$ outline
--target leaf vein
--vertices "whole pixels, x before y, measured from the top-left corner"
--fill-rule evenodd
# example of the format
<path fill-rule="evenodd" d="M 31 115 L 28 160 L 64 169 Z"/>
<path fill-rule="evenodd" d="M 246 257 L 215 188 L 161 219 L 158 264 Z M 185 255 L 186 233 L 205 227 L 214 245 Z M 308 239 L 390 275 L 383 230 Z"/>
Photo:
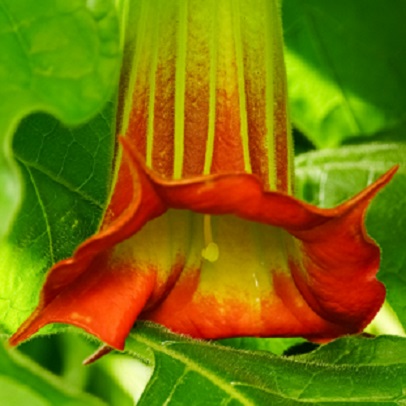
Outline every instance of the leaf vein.
<path fill-rule="evenodd" d="M 48 238 L 49 244 L 49 248 L 50 258 L 53 264 L 55 262 L 53 248 L 53 241 L 50 223 L 47 215 L 46 208 L 43 201 L 38 187 L 33 174 L 31 170 L 27 167 L 26 167 L 28 174 L 36 195 L 42 213 L 44 218 L 46 229 L 46 234 Z"/>
<path fill-rule="evenodd" d="M 97 200 L 82 190 L 79 190 L 79 187 L 75 186 L 59 177 L 53 173 L 42 166 L 36 163 L 27 161 L 19 155 L 15 154 L 15 158 L 23 165 L 27 168 L 27 172 L 31 170 L 28 168 L 32 168 L 40 172 L 48 177 L 53 181 L 58 184 L 64 187 L 70 192 L 80 196 L 84 200 L 90 203 L 103 210 L 104 208 L 101 202 Z"/>
<path fill-rule="evenodd" d="M 168 348 L 157 344 L 147 338 L 147 337 L 139 335 L 135 335 L 135 339 L 148 346 L 152 348 L 154 351 L 162 353 L 177 360 L 186 365 L 188 369 L 194 371 L 204 377 L 215 385 L 222 389 L 226 393 L 235 399 L 239 401 L 242 405 L 249 406 L 255 406 L 255 403 L 254 403 L 242 393 L 238 391 L 233 387 L 225 380 L 221 378 L 213 373 L 208 369 L 200 365 L 196 362 L 179 353 Z"/>

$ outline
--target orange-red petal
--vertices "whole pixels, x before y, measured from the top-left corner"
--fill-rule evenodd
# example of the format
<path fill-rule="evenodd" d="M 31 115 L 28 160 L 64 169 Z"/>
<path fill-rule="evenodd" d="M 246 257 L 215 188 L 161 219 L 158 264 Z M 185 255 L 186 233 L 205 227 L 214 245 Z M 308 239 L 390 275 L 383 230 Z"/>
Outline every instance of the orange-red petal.
<path fill-rule="evenodd" d="M 369 323 L 381 306 L 385 295 L 385 288 L 375 277 L 379 267 L 379 249 L 367 235 L 363 224 L 366 210 L 371 199 L 395 175 L 395 167 L 355 197 L 334 209 L 320 209 L 284 194 L 264 191 L 261 182 L 256 176 L 248 174 L 227 174 L 204 176 L 176 181 L 162 180 L 144 167 L 136 152 L 125 142 L 125 153 L 113 199 L 100 232 L 82 244 L 72 258 L 56 264 L 51 270 L 43 287 L 39 306 L 9 341 L 14 345 L 26 339 L 46 324 L 56 322 L 69 323 L 83 328 L 111 346 L 122 349 L 125 339 L 137 318 L 156 321 L 178 332 L 204 338 L 250 335 L 267 336 L 302 336 L 314 339 L 332 338 L 342 334 L 359 332 Z M 193 241 L 195 230 L 189 233 L 191 248 L 181 246 L 180 228 L 188 222 L 183 220 L 165 242 L 176 246 L 172 255 L 160 261 L 161 250 L 146 256 L 141 252 L 153 234 L 165 231 L 159 221 L 167 216 L 174 218 L 188 211 L 213 216 L 221 255 L 211 262 L 200 256 L 201 247 Z M 246 238 L 251 229 L 261 245 L 267 245 L 262 251 L 261 262 L 253 253 L 256 247 Z M 255 288 L 246 288 L 243 279 L 252 272 L 249 266 L 258 267 Z"/>

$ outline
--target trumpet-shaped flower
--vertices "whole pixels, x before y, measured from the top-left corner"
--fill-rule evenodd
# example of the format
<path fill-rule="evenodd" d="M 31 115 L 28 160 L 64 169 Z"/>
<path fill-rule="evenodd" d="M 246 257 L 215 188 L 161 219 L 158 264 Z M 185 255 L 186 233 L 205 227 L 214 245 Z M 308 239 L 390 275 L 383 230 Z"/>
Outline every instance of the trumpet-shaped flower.
<path fill-rule="evenodd" d="M 379 249 L 367 235 L 363 224 L 366 210 L 372 198 L 394 176 L 394 168 L 355 197 L 333 209 L 320 209 L 293 198 L 293 158 L 287 107 L 287 94 L 279 10 L 274 0 L 145 0 L 138 2 L 131 11 L 131 35 L 127 38 L 120 86 L 119 127 L 122 138 L 117 160 L 118 170 L 111 200 L 98 233 L 80 245 L 72 257 L 55 264 L 48 274 L 36 309 L 10 340 L 13 345 L 29 337 L 46 324 L 58 322 L 76 325 L 95 335 L 110 346 L 121 349 L 130 330 L 137 319 L 158 322 L 177 332 L 200 338 L 217 338 L 235 336 L 301 336 L 316 340 L 330 339 L 348 333 L 359 333 L 369 323 L 384 302 L 385 288 L 376 278 L 380 256 Z"/>

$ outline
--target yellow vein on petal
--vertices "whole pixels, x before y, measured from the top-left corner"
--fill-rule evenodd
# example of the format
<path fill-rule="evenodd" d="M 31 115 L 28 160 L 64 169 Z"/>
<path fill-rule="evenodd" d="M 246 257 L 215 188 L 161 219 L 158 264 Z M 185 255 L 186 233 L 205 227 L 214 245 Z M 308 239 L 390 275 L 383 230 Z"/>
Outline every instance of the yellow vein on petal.
<path fill-rule="evenodd" d="M 294 172 L 293 161 L 294 157 L 293 150 L 293 141 L 291 133 L 291 127 L 289 119 L 289 107 L 287 101 L 287 88 L 285 66 L 283 54 L 283 37 L 281 17 L 281 10 L 280 5 L 273 2 L 268 4 L 272 9 L 275 23 L 272 27 L 272 36 L 277 43 L 273 45 L 275 62 L 274 65 L 273 77 L 278 81 L 278 89 L 276 97 L 278 98 L 281 96 L 284 98 L 283 103 L 285 110 L 285 120 L 283 124 L 285 127 L 285 137 L 282 139 L 286 139 L 287 154 L 284 158 L 279 152 L 277 157 L 276 164 L 279 165 L 281 164 L 286 166 L 286 171 L 287 187 L 285 191 L 291 195 L 293 188 L 293 178 Z M 280 140 L 280 137 L 276 136 L 276 140 Z M 276 151 L 278 151 L 279 145 L 276 146 Z M 282 163 L 277 161 L 282 160 Z"/>
<path fill-rule="evenodd" d="M 218 45 L 217 36 L 219 35 L 218 28 L 218 20 L 217 5 L 215 0 L 211 0 L 211 8 L 213 12 L 210 41 L 210 67 L 209 98 L 208 137 L 207 137 L 205 158 L 203 174 L 209 174 L 211 167 L 213 154 L 215 133 L 216 108 L 217 66 L 217 59 Z"/>
<path fill-rule="evenodd" d="M 249 154 L 249 148 L 248 125 L 246 99 L 245 78 L 242 43 L 240 16 L 240 6 L 239 1 L 229 0 L 232 8 L 232 23 L 233 29 L 237 71 L 239 100 L 240 108 L 240 133 L 242 140 L 244 166 L 244 170 L 249 173 L 252 172 Z"/>
<path fill-rule="evenodd" d="M 184 146 L 184 133 L 185 127 L 184 123 L 185 117 L 185 100 L 186 78 L 186 62 L 187 40 L 187 25 L 188 1 L 184 0 L 179 0 L 179 10 L 177 32 L 177 53 L 176 57 L 175 98 L 175 124 L 174 147 L 174 162 L 173 175 L 175 179 L 181 178 L 183 166 Z"/>
<path fill-rule="evenodd" d="M 265 60 L 266 65 L 265 69 L 266 73 L 266 88 L 265 92 L 266 102 L 266 127 L 267 131 L 266 136 L 266 142 L 268 154 L 268 174 L 269 190 L 276 190 L 277 185 L 276 178 L 276 164 L 274 136 L 274 85 L 273 81 L 274 65 L 275 64 L 273 50 L 274 49 L 272 27 L 272 16 L 274 12 L 272 2 L 266 2 L 265 19 L 266 32 L 265 39 L 265 54 L 266 52 Z"/>
<path fill-rule="evenodd" d="M 153 38 L 152 39 L 151 49 L 153 50 L 152 59 L 152 63 L 150 72 L 149 77 L 149 89 L 148 114 L 147 134 L 146 141 L 146 165 L 152 169 L 152 157 L 154 134 L 154 113 L 155 103 L 156 81 L 156 74 L 158 63 L 158 42 L 159 30 L 160 24 L 154 24 L 155 28 L 156 27 L 152 34 Z M 159 16 L 160 12 L 159 8 L 149 7 L 149 12 L 155 11 L 158 15 L 150 15 L 151 19 L 155 19 Z"/>

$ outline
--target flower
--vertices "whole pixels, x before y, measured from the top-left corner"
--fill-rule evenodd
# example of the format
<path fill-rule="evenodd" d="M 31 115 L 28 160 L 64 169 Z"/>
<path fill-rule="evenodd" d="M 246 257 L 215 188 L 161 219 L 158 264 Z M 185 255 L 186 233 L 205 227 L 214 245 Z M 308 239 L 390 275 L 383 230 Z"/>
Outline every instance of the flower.
<path fill-rule="evenodd" d="M 130 34 L 125 49 L 119 108 L 119 126 L 123 148 L 118 157 L 119 167 L 112 197 L 99 232 L 79 246 L 73 256 L 54 265 L 47 276 L 37 308 L 9 341 L 14 345 L 29 337 L 46 324 L 58 322 L 76 325 L 97 336 L 109 346 L 122 349 L 129 331 L 138 319 L 158 322 L 177 332 L 200 338 L 217 338 L 235 336 L 302 336 L 316 341 L 362 331 L 383 304 L 385 288 L 376 278 L 380 256 L 379 247 L 367 236 L 363 223 L 368 203 L 396 172 L 395 167 L 352 199 L 333 209 L 320 209 L 293 198 L 293 158 L 287 107 L 287 97 L 280 18 L 276 2 L 264 0 L 221 1 L 173 0 L 139 1 L 129 13 Z"/>

